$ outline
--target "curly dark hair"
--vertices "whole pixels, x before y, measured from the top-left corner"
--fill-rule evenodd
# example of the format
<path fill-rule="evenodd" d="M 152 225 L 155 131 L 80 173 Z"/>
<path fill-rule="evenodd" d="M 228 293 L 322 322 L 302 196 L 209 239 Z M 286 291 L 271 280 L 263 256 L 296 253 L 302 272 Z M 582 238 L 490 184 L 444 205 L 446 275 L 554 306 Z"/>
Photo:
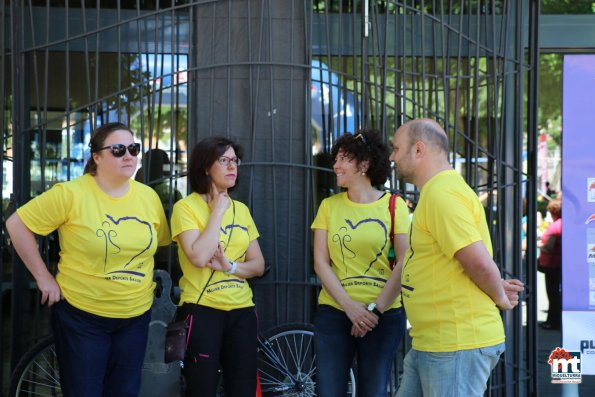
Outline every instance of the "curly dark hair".
<path fill-rule="evenodd" d="M 347 133 L 337 139 L 331 150 L 331 157 L 334 161 L 339 151 L 343 151 L 348 156 L 353 157 L 358 165 L 362 162 L 367 160 L 369 165 L 366 175 L 370 180 L 373 186 L 383 185 L 391 174 L 391 167 L 389 158 L 390 154 L 390 150 L 381 133 L 375 129 L 361 129 L 355 134 Z"/>
<path fill-rule="evenodd" d="M 212 185 L 211 177 L 206 173 L 211 167 L 230 147 L 234 149 L 237 158 L 241 159 L 243 155 L 243 148 L 237 143 L 224 137 L 215 136 L 203 139 L 195 145 L 192 151 L 188 167 L 188 178 L 192 191 L 201 194 L 205 194 L 209 193 Z M 231 193 L 239 183 L 239 173 L 235 185 L 227 190 Z"/>

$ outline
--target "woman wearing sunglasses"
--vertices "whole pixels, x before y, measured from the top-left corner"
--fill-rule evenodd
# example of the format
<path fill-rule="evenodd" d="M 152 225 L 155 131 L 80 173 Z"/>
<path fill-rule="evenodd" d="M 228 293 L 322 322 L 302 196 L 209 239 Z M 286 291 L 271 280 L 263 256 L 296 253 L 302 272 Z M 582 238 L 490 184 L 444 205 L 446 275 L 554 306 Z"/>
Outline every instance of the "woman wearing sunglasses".
<path fill-rule="evenodd" d="M 389 150 L 381 134 L 374 130 L 364 130 L 355 135 L 348 133 L 338 138 L 331 151 L 337 183 L 344 191 L 323 200 L 311 228 L 314 232 L 314 268 L 322 284 L 315 320 L 317 383 L 317 395 L 321 397 L 346 396 L 349 373 L 354 357 L 357 358 L 357 395 L 363 397 L 386 397 L 391 365 L 405 329 L 405 315 L 399 298 L 402 261 L 408 247 L 407 236 L 409 225 L 408 209 L 402 198 L 396 198 L 393 224 L 391 228 L 390 194 L 381 189 L 390 174 Z M 389 256 L 390 246 L 394 247 L 396 266 L 391 270 Z M 391 229 L 394 233 L 393 242 L 390 238 Z"/>
<path fill-rule="evenodd" d="M 168 225 L 159 197 L 151 188 L 131 179 L 136 169 L 140 145 L 134 142 L 132 131 L 122 123 L 110 123 L 97 128 L 92 134 L 90 144 L 91 156 L 85 167 L 84 175 L 74 180 L 58 184 L 18 209 L 7 221 L 6 225 L 16 251 L 34 277 L 41 293 L 41 302 L 51 306 L 51 318 L 60 370 L 61 387 L 64 396 L 137 396 L 140 388 L 141 371 L 147 340 L 153 294 L 153 258 L 158 246 L 170 244 Z M 59 234 L 60 256 L 56 278 L 49 272 L 37 248 L 35 234 L 46 235 L 57 229 Z"/>
<path fill-rule="evenodd" d="M 241 146 L 223 137 L 210 137 L 199 142 L 192 151 L 188 168 L 188 181 L 193 192 L 174 205 L 171 223 L 172 237 L 178 244 L 178 252 L 183 275 L 180 281 L 181 295 L 177 316 L 178 320 L 188 319 L 190 326 L 190 335 L 183 369 L 187 385 L 186 396 L 215 397 L 219 383 L 219 370 L 223 369 L 223 381 L 226 397 L 254 397 L 256 389 L 257 358 L 256 353 L 257 326 L 251 287 L 246 280 L 264 273 L 264 260 L 257 240 L 259 234 L 248 208 L 242 203 L 231 199 L 228 194 L 237 186 L 238 170 L 242 155 Z"/>

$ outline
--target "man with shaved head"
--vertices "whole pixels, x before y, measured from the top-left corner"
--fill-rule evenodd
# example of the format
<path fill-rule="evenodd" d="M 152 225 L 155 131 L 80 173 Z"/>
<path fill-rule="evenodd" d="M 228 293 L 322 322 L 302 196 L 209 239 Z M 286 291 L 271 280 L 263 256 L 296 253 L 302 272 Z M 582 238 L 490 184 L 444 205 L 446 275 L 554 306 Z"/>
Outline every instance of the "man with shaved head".
<path fill-rule="evenodd" d="M 449 146 L 447 134 L 436 121 L 429 119 L 416 119 L 401 126 L 395 133 L 391 157 L 400 178 L 418 187 L 420 196 L 413 218 L 410 234 L 410 247 L 405 256 L 402 274 L 402 297 L 407 316 L 411 324 L 412 349 L 407 353 L 402 381 L 398 393 L 398 397 L 423 396 L 483 396 L 489 376 L 505 347 L 503 325 L 499 310 L 510 310 L 518 304 L 518 292 L 524 288 L 519 280 L 502 280 L 498 267 L 492 258 L 492 246 L 484 210 L 476 194 L 451 166 L 448 160 Z"/>

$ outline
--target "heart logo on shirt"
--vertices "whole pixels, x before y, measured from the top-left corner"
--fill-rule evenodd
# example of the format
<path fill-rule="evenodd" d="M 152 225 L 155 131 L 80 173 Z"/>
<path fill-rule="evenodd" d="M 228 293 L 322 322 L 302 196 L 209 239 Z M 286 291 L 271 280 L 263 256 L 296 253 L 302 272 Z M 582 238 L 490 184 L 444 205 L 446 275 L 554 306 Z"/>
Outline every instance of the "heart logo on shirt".
<path fill-rule="evenodd" d="M 128 269 L 126 269 L 134 260 L 148 250 L 149 250 L 153 241 L 153 235 L 150 223 L 133 216 L 127 216 L 115 218 L 106 213 L 107 220 L 103 221 L 101 228 L 96 230 L 96 236 L 104 239 L 104 253 L 103 257 L 104 265 L 104 272 L 108 271 L 108 262 L 117 263 L 116 270 L 108 272 L 105 274 L 120 273 L 130 273 L 144 277 L 144 273 Z M 122 251 L 122 245 L 127 243 L 133 236 L 136 241 L 142 240 L 142 236 L 146 236 L 146 243 L 130 256 L 123 258 L 119 255 Z"/>
<path fill-rule="evenodd" d="M 237 224 L 230 224 L 223 227 L 225 228 L 220 228 L 220 238 L 222 234 L 224 236 L 223 237 L 220 241 L 224 251 L 226 251 L 227 247 L 230 243 L 230 240 L 234 232 L 234 229 L 238 229 L 242 230 L 247 233 L 248 233 L 248 229 L 245 227 L 241 225 Z M 244 256 L 243 255 L 243 254 L 239 256 L 240 257 Z M 235 260 L 237 259 L 232 259 Z"/>
<path fill-rule="evenodd" d="M 345 219 L 346 226 L 340 227 L 338 232 L 332 236 L 332 241 L 339 244 L 340 250 L 342 257 L 343 264 L 345 267 L 345 274 L 347 275 L 346 259 L 353 259 L 358 255 L 349 247 L 349 243 L 353 240 L 350 231 L 354 231 L 359 228 L 365 225 L 377 225 L 382 228 L 385 238 L 380 250 L 376 252 L 374 258 L 371 260 L 363 274 L 367 273 L 382 254 L 388 242 L 388 231 L 386 225 L 381 220 L 373 218 L 367 218 L 355 223 L 349 219 Z"/>

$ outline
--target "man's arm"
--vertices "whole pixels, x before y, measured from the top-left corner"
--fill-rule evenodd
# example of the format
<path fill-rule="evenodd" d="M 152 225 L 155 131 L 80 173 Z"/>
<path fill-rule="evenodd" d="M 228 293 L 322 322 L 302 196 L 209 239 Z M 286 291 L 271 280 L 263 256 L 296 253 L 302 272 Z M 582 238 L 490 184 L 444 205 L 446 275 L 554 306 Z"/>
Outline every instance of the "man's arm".
<path fill-rule="evenodd" d="M 515 305 L 510 300 L 504 288 L 499 270 L 482 241 L 478 241 L 467 246 L 461 249 L 455 253 L 455 257 L 462 265 L 466 274 L 478 285 L 481 290 L 489 296 L 496 304 L 500 308 L 504 310 L 511 310 Z"/>
<path fill-rule="evenodd" d="M 403 262 L 408 246 L 408 234 L 395 234 L 393 244 L 395 253 L 396 265 L 376 301 L 378 310 L 383 312 L 390 308 L 401 291 L 401 277 Z"/>

